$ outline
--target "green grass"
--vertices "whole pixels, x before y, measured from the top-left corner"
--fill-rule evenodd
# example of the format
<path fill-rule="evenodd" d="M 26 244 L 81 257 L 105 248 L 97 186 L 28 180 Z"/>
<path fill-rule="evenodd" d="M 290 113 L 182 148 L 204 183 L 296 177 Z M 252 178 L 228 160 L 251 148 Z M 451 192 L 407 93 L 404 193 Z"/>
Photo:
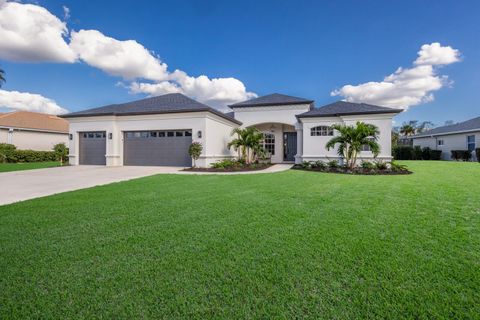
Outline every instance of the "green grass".
<path fill-rule="evenodd" d="M 0 172 L 6 172 L 15 171 L 26 170 L 37 169 L 55 167 L 60 166 L 60 162 L 32 162 L 28 163 L 0 163 Z"/>
<path fill-rule="evenodd" d="M 0 318 L 129 318 L 263 319 L 267 318 L 384 319 L 455 319 L 480 318 L 480 163 L 406 162 L 415 173 L 407 176 L 354 176 L 298 171 L 292 170 L 274 174 L 223 176 L 161 175 L 72 192 L 0 207 Z"/>

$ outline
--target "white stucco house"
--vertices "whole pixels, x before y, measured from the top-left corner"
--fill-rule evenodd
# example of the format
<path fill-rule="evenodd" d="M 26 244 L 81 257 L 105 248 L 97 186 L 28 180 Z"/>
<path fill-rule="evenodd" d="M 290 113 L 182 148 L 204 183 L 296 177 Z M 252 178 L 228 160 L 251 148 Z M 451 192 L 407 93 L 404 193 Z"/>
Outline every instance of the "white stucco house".
<path fill-rule="evenodd" d="M 480 135 L 480 116 L 463 122 L 451 125 L 439 127 L 433 129 L 416 135 L 412 137 L 413 141 L 413 146 L 428 147 L 434 150 L 441 150 L 442 152 L 441 156 L 443 160 L 452 160 L 451 155 L 451 150 L 469 150 L 472 154 L 472 159 L 475 160 L 475 149 L 479 147 Z"/>
<path fill-rule="evenodd" d="M 237 127 L 255 127 L 264 133 L 264 147 L 272 156 L 272 163 L 293 162 L 297 163 L 314 160 L 330 160 L 339 158 L 335 150 L 326 151 L 325 144 L 336 133 L 330 126 L 335 123 L 352 125 L 359 121 L 376 125 L 380 130 L 379 141 L 381 149 L 378 159 L 391 160 L 391 138 L 392 118 L 402 110 L 359 103 L 352 103 L 340 101 L 318 108 L 314 107 L 314 101 L 280 94 L 273 94 L 230 105 L 232 112 L 224 113 L 180 94 L 174 93 L 121 104 L 116 104 L 63 115 L 70 123 L 70 165 L 91 164 L 114 166 L 127 165 L 160 165 L 191 166 L 191 160 L 187 151 L 190 144 L 195 141 L 203 144 L 203 152 L 196 164 L 201 167 L 207 167 L 212 163 L 222 159 L 234 157 L 236 152 L 227 148 L 227 143 L 232 140 L 231 131 Z M 359 157 L 367 159 L 373 158 L 372 153 L 365 148 Z"/>

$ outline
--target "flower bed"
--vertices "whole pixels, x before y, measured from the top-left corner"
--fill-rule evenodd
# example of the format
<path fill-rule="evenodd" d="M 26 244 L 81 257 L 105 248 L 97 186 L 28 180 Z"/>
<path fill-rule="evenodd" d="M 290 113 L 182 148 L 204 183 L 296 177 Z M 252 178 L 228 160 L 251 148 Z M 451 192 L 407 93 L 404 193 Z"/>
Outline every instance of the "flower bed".
<path fill-rule="evenodd" d="M 183 171 L 204 172 L 235 172 L 252 171 L 256 171 L 265 169 L 271 166 L 271 163 L 256 163 L 246 164 L 245 162 L 236 160 L 225 159 L 212 164 L 210 168 L 198 168 L 194 167 L 186 169 Z"/>
<path fill-rule="evenodd" d="M 321 161 L 311 161 L 296 165 L 292 168 L 298 170 L 343 174 L 362 175 L 403 175 L 412 173 L 406 166 L 393 162 L 389 163 L 380 161 L 374 162 L 362 162 L 361 165 L 351 169 L 341 165 L 336 161 L 323 162 Z"/>

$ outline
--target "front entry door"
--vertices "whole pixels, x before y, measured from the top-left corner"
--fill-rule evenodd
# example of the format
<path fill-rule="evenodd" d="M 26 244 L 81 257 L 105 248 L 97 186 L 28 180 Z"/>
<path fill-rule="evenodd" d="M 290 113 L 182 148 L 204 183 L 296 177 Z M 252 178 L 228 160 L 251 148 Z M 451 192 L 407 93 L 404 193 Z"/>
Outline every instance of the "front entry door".
<path fill-rule="evenodd" d="M 295 156 L 297 152 L 297 133 L 295 132 L 285 132 L 284 135 L 284 161 L 295 161 Z"/>

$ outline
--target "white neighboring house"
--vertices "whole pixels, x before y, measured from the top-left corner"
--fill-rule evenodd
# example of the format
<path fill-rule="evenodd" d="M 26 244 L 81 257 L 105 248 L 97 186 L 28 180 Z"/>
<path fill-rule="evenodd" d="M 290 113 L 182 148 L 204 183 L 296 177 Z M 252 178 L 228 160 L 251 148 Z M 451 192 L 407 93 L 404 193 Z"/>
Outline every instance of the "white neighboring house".
<path fill-rule="evenodd" d="M 53 115 L 32 112 L 20 111 L 5 113 L 0 114 L 0 143 L 6 143 L 15 145 L 17 149 L 23 150 L 52 151 L 54 145 L 60 143 L 64 143 L 68 146 L 68 121 Z"/>
<path fill-rule="evenodd" d="M 435 150 L 442 150 L 442 155 L 441 156 L 443 160 L 452 160 L 451 155 L 451 150 L 469 150 L 472 154 L 472 159 L 476 159 L 474 150 L 479 147 L 480 137 L 480 117 L 478 117 L 459 123 L 435 128 L 426 132 L 413 136 L 413 146 L 428 147 Z"/>
<path fill-rule="evenodd" d="M 150 165 L 191 166 L 191 160 L 188 155 L 188 146 L 193 142 L 200 142 L 203 146 L 203 152 L 196 164 L 201 167 L 207 167 L 212 163 L 222 159 L 235 157 L 236 152 L 227 148 L 228 142 L 232 140 L 231 131 L 237 127 L 256 127 L 265 134 L 264 147 L 271 154 L 273 163 L 339 159 L 336 150 L 326 151 L 325 144 L 335 133 L 330 126 L 335 123 L 353 125 L 358 121 L 374 124 L 380 129 L 379 142 L 381 149 L 378 159 L 391 160 L 391 138 L 392 118 L 402 110 L 357 103 L 339 101 L 316 109 L 311 100 L 278 94 L 273 94 L 234 104 L 229 106 L 234 112 L 224 113 L 200 103 L 181 94 L 176 93 L 120 104 L 111 105 L 63 115 L 70 122 L 70 165 L 91 164 L 115 166 L 120 165 Z M 360 158 L 373 160 L 373 154 L 366 149 L 361 152 Z"/>

